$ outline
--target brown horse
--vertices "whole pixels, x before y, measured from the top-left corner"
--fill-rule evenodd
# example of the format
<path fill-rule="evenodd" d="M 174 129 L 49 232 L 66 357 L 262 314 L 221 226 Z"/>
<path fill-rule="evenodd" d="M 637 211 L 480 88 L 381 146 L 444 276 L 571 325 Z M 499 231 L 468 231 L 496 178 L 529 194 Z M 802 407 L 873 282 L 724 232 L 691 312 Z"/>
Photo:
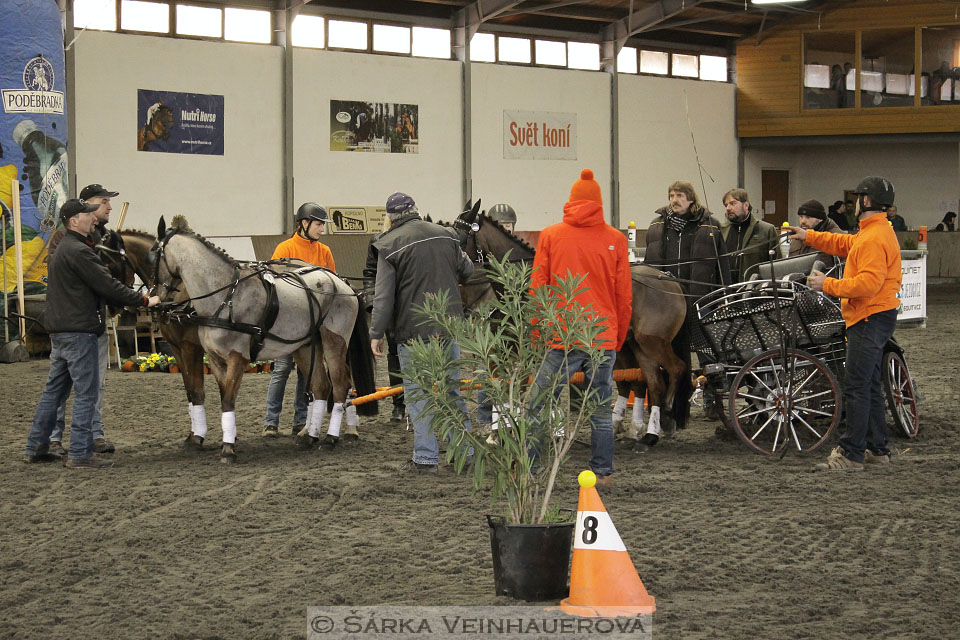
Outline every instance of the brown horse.
<path fill-rule="evenodd" d="M 154 114 L 149 123 L 145 126 L 139 129 L 137 133 L 137 147 L 138 151 L 147 151 L 150 143 L 159 140 L 167 140 L 173 127 L 173 113 L 167 106 L 161 105 Z"/>
<path fill-rule="evenodd" d="M 641 368 L 650 399 L 651 413 L 647 433 L 660 434 L 660 411 L 662 407 L 674 408 L 679 383 L 688 372 L 684 360 L 673 351 L 672 341 L 683 325 L 687 310 L 682 288 L 670 276 L 646 265 L 634 265 L 631 269 L 633 284 L 632 319 L 627 341 L 618 357 L 618 368 Z M 498 222 L 479 212 L 479 202 L 474 207 L 466 206 L 455 225 L 461 233 L 466 233 L 465 250 L 470 258 L 482 263 L 490 255 L 502 260 L 509 252 L 512 260 L 532 260 L 535 254 L 534 248 L 507 230 Z M 478 275 L 464 286 L 463 295 L 465 306 L 495 294 L 493 286 Z M 618 383 L 620 395 L 629 395 L 630 383 Z M 637 389 L 638 402 L 643 402 L 643 387 Z"/>

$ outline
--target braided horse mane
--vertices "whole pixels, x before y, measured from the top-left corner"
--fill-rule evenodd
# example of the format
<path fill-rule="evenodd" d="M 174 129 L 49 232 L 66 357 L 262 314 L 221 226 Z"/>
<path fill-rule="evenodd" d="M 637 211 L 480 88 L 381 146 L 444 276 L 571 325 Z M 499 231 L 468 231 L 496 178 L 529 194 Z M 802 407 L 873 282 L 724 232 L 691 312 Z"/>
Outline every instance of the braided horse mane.
<path fill-rule="evenodd" d="M 186 217 L 181 214 L 176 214 L 171 221 L 171 228 L 177 229 L 179 232 L 187 234 L 195 238 L 230 265 L 235 267 L 240 266 L 240 263 L 221 248 L 191 229 L 187 221 Z"/>

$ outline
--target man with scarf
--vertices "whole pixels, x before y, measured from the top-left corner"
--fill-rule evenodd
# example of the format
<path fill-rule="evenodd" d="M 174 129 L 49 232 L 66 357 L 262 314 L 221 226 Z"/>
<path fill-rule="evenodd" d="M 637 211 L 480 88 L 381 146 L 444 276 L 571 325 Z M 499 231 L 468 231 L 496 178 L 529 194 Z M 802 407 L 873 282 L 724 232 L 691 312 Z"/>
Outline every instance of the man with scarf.
<path fill-rule="evenodd" d="M 724 239 L 726 251 L 729 255 L 732 268 L 731 273 L 731 282 L 740 282 L 745 280 L 744 274 L 751 266 L 769 260 L 769 249 L 775 249 L 775 258 L 782 258 L 776 226 L 752 216 L 752 206 L 747 192 L 743 189 L 735 188 L 727 192 L 723 198 L 726 215 L 729 224 L 721 227 L 721 233 Z"/>
<path fill-rule="evenodd" d="M 673 349 L 690 367 L 690 334 L 693 323 L 697 322 L 693 305 L 696 300 L 719 286 L 730 284 L 730 263 L 726 255 L 719 223 L 700 202 L 691 183 L 677 180 L 668 189 L 669 204 L 657 210 L 656 217 L 648 229 L 646 239 L 645 263 L 677 277 L 687 297 L 688 310 L 685 323 L 673 341 Z M 677 392 L 672 413 L 678 429 L 685 427 L 689 412 L 689 398 L 693 390 L 688 376 L 683 376 Z M 648 433 L 641 442 L 640 446 L 650 446 L 656 443 L 658 437 Z M 705 407 L 709 415 L 717 415 L 715 408 Z M 700 355 L 700 363 L 704 364 L 706 358 Z"/>

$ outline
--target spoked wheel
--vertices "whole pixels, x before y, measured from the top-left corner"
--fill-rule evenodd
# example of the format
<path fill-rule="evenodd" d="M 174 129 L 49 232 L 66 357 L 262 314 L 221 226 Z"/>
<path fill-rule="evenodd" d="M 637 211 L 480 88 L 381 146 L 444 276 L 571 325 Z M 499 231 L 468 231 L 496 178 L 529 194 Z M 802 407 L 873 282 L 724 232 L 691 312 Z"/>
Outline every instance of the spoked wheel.
<path fill-rule="evenodd" d="M 887 351 L 883 357 L 882 376 L 888 405 L 897 427 L 901 434 L 908 438 L 915 438 L 919 429 L 919 417 L 917 403 L 917 393 L 905 362 L 901 355 L 895 351 Z"/>
<path fill-rule="evenodd" d="M 762 353 L 748 361 L 737 374 L 732 382 L 728 403 L 730 424 L 739 437 L 756 453 L 771 456 L 785 451 L 788 446 L 802 452 L 814 451 L 825 443 L 839 422 L 841 414 L 841 390 L 836 378 L 822 361 L 806 351 L 788 348 L 785 363 L 779 348 Z"/>

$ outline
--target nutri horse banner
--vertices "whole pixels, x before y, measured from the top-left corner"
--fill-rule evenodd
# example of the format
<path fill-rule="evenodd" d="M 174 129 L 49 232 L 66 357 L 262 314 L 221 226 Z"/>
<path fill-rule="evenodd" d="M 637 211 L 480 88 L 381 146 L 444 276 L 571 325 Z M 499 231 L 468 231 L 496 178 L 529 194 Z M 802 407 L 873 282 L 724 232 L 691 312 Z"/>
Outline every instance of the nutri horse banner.
<path fill-rule="evenodd" d="M 3 106 L 0 110 L 0 203 L 4 216 L 4 232 L 7 236 L 7 259 L 8 289 L 15 288 L 12 213 L 15 197 L 20 203 L 24 277 L 27 282 L 44 282 L 46 275 L 44 240 L 56 223 L 60 206 L 67 198 L 68 188 L 67 153 L 67 130 L 63 38 L 60 13 L 56 2 L 49 0 L 0 0 L 0 91 Z M 13 185 L 14 178 L 19 182 L 16 194 Z"/>
<path fill-rule="evenodd" d="M 577 113 L 567 113 L 513 111 L 503 110 L 503 158 L 508 159 L 534 159 L 573 160 L 577 159 Z"/>
<path fill-rule="evenodd" d="M 190 154 L 224 155 L 224 96 L 138 89 L 138 116 L 137 147 L 138 151 Z"/>

